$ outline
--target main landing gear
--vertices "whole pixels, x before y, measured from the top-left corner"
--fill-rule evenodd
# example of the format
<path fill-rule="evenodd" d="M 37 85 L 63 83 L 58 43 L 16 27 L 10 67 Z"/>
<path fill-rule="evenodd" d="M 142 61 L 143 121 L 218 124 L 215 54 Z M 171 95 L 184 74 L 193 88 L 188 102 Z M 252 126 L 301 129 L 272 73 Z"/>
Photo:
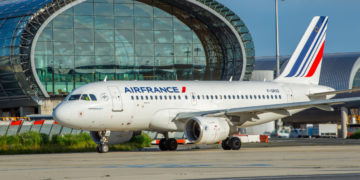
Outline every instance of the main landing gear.
<path fill-rule="evenodd" d="M 222 148 L 225 150 L 239 150 L 241 147 L 241 142 L 240 138 L 236 137 L 230 137 L 222 141 Z"/>
<path fill-rule="evenodd" d="M 159 149 L 162 151 L 168 151 L 166 150 L 175 151 L 177 149 L 178 145 L 177 140 L 174 138 L 168 138 L 168 134 L 164 132 L 165 138 L 160 139 L 159 144 Z"/>
<path fill-rule="evenodd" d="M 110 136 L 110 131 L 108 130 L 104 131 L 100 131 L 98 132 L 100 139 L 101 137 L 100 141 L 100 145 L 99 143 L 96 149 L 98 153 L 107 153 L 109 151 L 108 140 Z"/>

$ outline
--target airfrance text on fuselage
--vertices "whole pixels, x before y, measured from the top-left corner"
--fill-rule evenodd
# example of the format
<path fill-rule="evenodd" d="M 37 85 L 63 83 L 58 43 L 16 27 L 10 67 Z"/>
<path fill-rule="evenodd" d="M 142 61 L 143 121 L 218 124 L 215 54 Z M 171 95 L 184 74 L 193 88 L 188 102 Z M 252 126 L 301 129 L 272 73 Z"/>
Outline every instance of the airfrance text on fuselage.
<path fill-rule="evenodd" d="M 125 93 L 185 93 L 186 89 L 187 88 L 183 87 L 182 88 L 181 92 L 178 87 L 125 87 Z"/>

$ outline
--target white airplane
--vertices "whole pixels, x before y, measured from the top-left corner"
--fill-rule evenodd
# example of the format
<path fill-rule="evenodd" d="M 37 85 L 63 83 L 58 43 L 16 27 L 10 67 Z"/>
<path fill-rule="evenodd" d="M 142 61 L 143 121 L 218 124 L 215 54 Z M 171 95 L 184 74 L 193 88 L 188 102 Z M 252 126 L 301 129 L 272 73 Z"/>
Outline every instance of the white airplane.
<path fill-rule="evenodd" d="M 92 83 L 79 87 L 66 97 L 64 101 L 57 106 L 53 113 L 54 119 L 64 126 L 78 129 L 89 130 L 94 141 L 98 144 L 97 152 L 108 152 L 108 145 L 126 142 L 143 130 L 154 131 L 164 134 L 164 138 L 160 140 L 159 146 L 160 150 L 177 150 L 177 140 L 168 137 L 168 132 L 185 132 L 187 139 L 193 143 L 204 144 L 211 144 L 222 141 L 223 150 L 238 150 L 241 146 L 240 138 L 231 136 L 241 128 L 261 124 L 280 119 L 313 107 L 328 111 L 333 111 L 331 105 L 354 101 L 360 101 L 360 98 L 330 99 L 338 93 L 351 92 L 351 90 L 335 91 L 330 87 L 318 85 L 328 21 L 326 16 L 316 16 L 311 22 L 283 72 L 278 78 L 271 82 L 197 81 L 108 81 Z"/>

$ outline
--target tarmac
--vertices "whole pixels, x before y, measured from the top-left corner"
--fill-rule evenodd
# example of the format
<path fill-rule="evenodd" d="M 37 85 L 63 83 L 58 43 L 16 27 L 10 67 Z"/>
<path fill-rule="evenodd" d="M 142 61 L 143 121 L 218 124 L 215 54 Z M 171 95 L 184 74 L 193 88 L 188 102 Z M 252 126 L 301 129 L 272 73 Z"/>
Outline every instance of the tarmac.
<path fill-rule="evenodd" d="M 79 153 L 24 155 L 8 155 L 0 156 L 0 179 L 39 179 L 43 180 L 64 179 L 104 179 L 108 180 L 113 179 L 357 179 L 360 175 L 360 145 L 355 144 L 353 145 L 332 145 L 276 146 L 264 147 L 245 145 L 240 151 L 226 151 L 210 146 L 204 148 L 193 145 L 187 146 L 181 146 L 179 151 L 169 152 L 164 152 L 158 151 L 156 147 L 150 148 L 143 151 L 129 152 L 111 152 L 103 154 L 93 153 Z"/>

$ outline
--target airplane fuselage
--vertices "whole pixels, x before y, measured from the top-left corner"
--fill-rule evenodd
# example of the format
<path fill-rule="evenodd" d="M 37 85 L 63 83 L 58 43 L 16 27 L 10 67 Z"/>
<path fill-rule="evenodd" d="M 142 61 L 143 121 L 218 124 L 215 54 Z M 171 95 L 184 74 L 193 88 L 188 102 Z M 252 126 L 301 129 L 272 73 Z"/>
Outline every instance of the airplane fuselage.
<path fill-rule="evenodd" d="M 325 86 L 297 84 L 291 84 L 272 82 L 242 82 L 210 81 L 109 81 L 107 82 L 98 82 L 85 85 L 73 91 L 56 109 L 57 116 L 61 116 L 62 121 L 60 123 L 69 127 L 93 131 L 109 130 L 114 131 L 126 131 L 151 130 L 160 132 L 171 131 L 184 131 L 184 123 L 173 120 L 179 112 L 190 112 L 266 105 L 310 101 L 308 94 L 321 92 L 332 91 L 333 89 Z M 237 121 L 233 121 L 237 127 L 246 127 L 264 123 L 288 116 L 277 112 L 267 112 L 260 115 L 259 118 L 249 121 L 249 117 L 241 117 Z M 303 109 L 293 109 L 288 111 L 292 114 L 302 111 Z M 88 98 L 82 98 L 86 94 Z"/>

